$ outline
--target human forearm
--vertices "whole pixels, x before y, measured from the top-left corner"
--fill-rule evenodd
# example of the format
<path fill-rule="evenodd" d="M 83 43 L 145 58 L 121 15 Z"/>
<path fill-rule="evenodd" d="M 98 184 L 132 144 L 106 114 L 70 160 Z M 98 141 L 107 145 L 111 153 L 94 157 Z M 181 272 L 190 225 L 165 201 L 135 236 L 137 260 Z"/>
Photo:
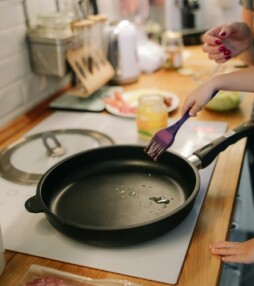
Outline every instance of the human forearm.
<path fill-rule="evenodd" d="M 234 72 L 216 75 L 211 78 L 199 86 L 189 94 L 186 98 L 184 103 L 182 107 L 182 114 L 189 110 L 190 116 L 196 116 L 197 112 L 201 111 L 211 98 L 215 91 L 223 90 L 230 91 L 237 91 L 254 92 L 254 66 L 249 68 L 243 69 Z"/>
<path fill-rule="evenodd" d="M 251 68 L 242 69 L 234 72 L 217 75 L 212 78 L 209 80 L 211 85 L 212 85 L 214 90 L 220 90 L 237 91 L 254 92 L 254 67 L 249 67 Z"/>

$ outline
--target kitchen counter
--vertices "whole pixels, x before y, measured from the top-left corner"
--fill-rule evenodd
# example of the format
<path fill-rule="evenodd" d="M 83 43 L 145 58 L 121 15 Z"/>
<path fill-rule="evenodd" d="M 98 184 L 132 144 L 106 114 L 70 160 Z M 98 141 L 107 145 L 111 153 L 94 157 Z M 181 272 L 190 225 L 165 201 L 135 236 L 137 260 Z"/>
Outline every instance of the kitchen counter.
<path fill-rule="evenodd" d="M 211 255 L 209 249 L 209 245 L 215 241 L 227 239 L 228 233 L 230 229 L 235 200 L 246 146 L 246 139 L 242 139 L 219 155 L 210 185 L 199 216 L 177 285 L 181 286 L 190 285 L 200 286 L 207 285 L 208 280 L 210 286 L 218 285 L 222 264 L 219 258 Z M 32 264 L 39 264 L 84 276 L 95 278 L 103 278 L 126 279 L 141 285 L 162 285 L 164 284 L 155 282 L 94 269 L 28 255 L 6 250 L 5 254 L 6 260 L 6 267 L 0 279 L 0 285 L 10 286 L 16 285 L 27 269 Z M 124 87 L 127 91 L 138 88 L 158 88 L 176 93 L 180 98 L 181 104 L 185 96 L 196 86 L 191 76 L 186 75 L 182 75 L 174 71 L 160 70 L 152 74 L 145 74 L 140 77 L 139 81 Z M 17 139 L 53 112 L 48 107 L 48 100 L 28 113 L 0 129 L 0 147 L 1 149 Z M 225 113 L 218 113 L 207 110 L 202 111 L 197 118 L 192 118 L 192 120 L 216 121 L 223 121 L 227 122 L 230 129 L 250 119 L 253 105 L 253 94 L 247 94 L 244 98 L 239 109 L 237 110 Z M 185 69 L 191 69 L 194 71 L 198 71 L 202 69 L 213 68 L 214 64 L 207 59 L 205 54 L 203 54 L 200 47 L 188 47 L 189 56 L 185 61 Z M 180 107 L 176 111 L 170 114 L 174 119 L 180 117 Z"/>

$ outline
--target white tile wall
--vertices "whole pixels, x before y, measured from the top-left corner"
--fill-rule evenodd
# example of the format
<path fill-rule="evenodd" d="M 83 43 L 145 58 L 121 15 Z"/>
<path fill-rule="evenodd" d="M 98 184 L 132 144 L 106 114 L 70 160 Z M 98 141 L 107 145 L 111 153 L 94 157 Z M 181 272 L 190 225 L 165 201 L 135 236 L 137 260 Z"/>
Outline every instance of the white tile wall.
<path fill-rule="evenodd" d="M 22 4 L 22 0 L 1 0 L 0 3 L 0 127 L 3 126 L 9 122 L 22 114 L 58 90 L 70 80 L 68 76 L 62 79 L 37 75 L 32 72 L 31 68 L 28 48 L 26 40 L 26 21 Z M 52 11 L 53 7 L 55 4 L 55 0 L 33 0 L 30 8 L 29 6 L 29 16 L 33 16 L 34 20 L 38 11 Z"/>

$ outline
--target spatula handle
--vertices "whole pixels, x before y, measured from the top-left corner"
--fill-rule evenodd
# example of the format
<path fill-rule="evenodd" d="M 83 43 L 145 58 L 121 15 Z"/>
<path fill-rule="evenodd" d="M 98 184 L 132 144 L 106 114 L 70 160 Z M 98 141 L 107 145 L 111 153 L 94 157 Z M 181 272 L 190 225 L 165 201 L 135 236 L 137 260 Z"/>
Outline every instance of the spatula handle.
<path fill-rule="evenodd" d="M 191 108 L 183 115 L 183 117 L 178 121 L 183 121 L 183 123 L 190 117 L 186 115 L 189 115 L 189 112 Z M 211 101 L 219 91 L 220 90 L 217 90 L 213 92 L 210 99 Z"/>
<path fill-rule="evenodd" d="M 189 117 L 190 117 L 189 112 L 190 108 L 175 124 L 168 128 L 171 132 L 172 133 L 175 135 L 180 128 Z M 211 97 L 211 100 L 218 92 L 218 90 L 214 92 L 213 93 Z"/>
<path fill-rule="evenodd" d="M 175 136 L 177 132 L 186 120 L 190 117 L 189 112 L 188 110 L 177 122 L 167 128 L 168 132 L 169 132 L 173 135 Z"/>
<path fill-rule="evenodd" d="M 215 90 L 217 91 L 213 92 L 210 100 L 214 98 L 214 97 L 219 91 L 220 90 Z"/>

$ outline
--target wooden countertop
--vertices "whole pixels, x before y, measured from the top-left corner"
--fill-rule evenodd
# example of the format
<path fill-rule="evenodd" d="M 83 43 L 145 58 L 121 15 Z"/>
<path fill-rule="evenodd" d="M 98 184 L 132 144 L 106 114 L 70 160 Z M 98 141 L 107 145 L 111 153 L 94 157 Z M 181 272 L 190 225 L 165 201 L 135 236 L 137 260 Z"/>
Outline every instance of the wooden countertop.
<path fill-rule="evenodd" d="M 209 286 L 218 285 L 222 264 L 219 258 L 211 255 L 209 249 L 209 245 L 213 242 L 227 239 L 231 224 L 231 219 L 234 207 L 234 203 L 240 176 L 246 144 L 246 139 L 242 139 L 219 155 L 209 189 L 202 208 L 199 217 L 186 257 L 177 285 L 182 286 L 190 285 L 201 286 L 207 285 L 209 280 Z M 141 285 L 147 285 L 160 286 L 164 284 L 94 269 L 28 255 L 5 250 L 6 263 L 6 267 L 0 279 L 0 285 L 9 286 L 16 285 L 31 264 L 37 264 L 55 268 L 72 273 L 93 278 L 103 278 L 126 279 Z M 152 74 L 145 74 L 141 76 L 138 82 L 124 87 L 128 90 L 139 88 L 158 88 L 171 91 L 175 93 L 179 96 L 182 104 L 185 96 L 196 86 L 191 76 L 181 75 L 174 71 L 160 70 Z M 48 107 L 49 100 L 0 129 L 0 149 L 14 141 L 53 112 Z M 225 113 L 218 113 L 206 110 L 202 111 L 197 118 L 191 120 L 226 121 L 231 129 L 250 119 L 253 105 L 253 94 L 247 94 L 238 110 Z M 191 52 L 190 57 L 186 59 L 184 68 L 197 71 L 214 68 L 214 63 L 210 62 L 202 52 L 200 47 L 191 47 L 186 50 Z M 180 116 L 180 108 L 171 115 L 176 118 Z"/>

